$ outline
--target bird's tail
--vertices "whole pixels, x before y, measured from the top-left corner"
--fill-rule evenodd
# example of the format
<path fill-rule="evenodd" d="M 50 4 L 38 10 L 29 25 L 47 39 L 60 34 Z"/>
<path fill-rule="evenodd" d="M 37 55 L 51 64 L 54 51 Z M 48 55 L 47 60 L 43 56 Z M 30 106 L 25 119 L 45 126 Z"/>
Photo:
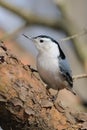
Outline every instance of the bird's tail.
<path fill-rule="evenodd" d="M 74 94 L 75 95 L 77 95 L 75 91 L 72 89 L 67 88 L 67 90 L 68 90 Z"/>

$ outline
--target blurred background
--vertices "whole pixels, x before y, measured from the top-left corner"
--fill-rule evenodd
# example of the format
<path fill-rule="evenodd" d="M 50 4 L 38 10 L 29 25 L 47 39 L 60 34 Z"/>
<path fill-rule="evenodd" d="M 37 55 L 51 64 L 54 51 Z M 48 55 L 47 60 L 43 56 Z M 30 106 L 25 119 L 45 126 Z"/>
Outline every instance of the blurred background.
<path fill-rule="evenodd" d="M 41 35 L 41 34 L 50 36 L 59 41 L 61 47 L 63 48 L 66 55 L 69 60 L 71 68 L 72 68 L 73 75 L 77 75 L 87 73 L 87 21 L 87 0 L 81 1 L 83 0 L 0 0 L 0 40 L 5 42 L 4 43 L 12 52 L 14 54 L 21 60 L 24 65 L 28 64 L 35 68 L 37 66 L 35 66 L 37 51 L 34 46 L 32 42 L 25 38 L 22 34 L 24 34 L 28 36 L 34 36 Z M 80 98 L 74 97 L 73 95 L 65 94 L 65 96 L 63 92 L 63 99 L 67 99 L 66 105 L 67 103 L 71 106 L 75 107 L 79 106 L 79 101 L 82 101 L 85 106 L 87 106 L 87 78 L 83 78 L 81 79 L 75 80 L 74 84 L 74 88 Z M 61 42 L 61 39 L 65 38 L 72 35 L 82 33 L 85 32 L 84 35 L 80 35 L 74 39 Z"/>

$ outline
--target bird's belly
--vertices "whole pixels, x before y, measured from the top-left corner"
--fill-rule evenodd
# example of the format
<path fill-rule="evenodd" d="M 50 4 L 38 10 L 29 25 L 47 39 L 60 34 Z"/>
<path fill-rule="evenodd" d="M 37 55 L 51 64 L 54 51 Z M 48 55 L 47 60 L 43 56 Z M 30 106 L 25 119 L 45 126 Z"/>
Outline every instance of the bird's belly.
<path fill-rule="evenodd" d="M 50 60 L 46 62 L 44 62 L 38 63 L 37 66 L 38 71 L 41 78 L 48 86 L 50 88 L 57 89 L 55 90 L 61 89 L 61 84 L 63 87 L 63 82 L 61 78 L 60 79 L 60 75 L 58 71 L 59 69 L 58 63 L 55 62 L 57 61 L 50 62 Z"/>

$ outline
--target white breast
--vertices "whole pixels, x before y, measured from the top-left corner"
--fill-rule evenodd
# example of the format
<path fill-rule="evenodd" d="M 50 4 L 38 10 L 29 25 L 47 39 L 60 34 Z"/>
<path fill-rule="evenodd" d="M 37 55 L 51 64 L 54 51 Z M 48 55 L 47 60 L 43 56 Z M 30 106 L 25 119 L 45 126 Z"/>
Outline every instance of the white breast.
<path fill-rule="evenodd" d="M 58 63 L 58 59 L 53 57 L 54 58 L 50 57 L 44 57 L 46 56 L 41 57 L 43 56 L 38 56 L 37 61 L 37 67 L 38 71 L 43 71 L 41 70 L 48 71 L 51 73 L 54 73 L 58 71 L 59 67 Z"/>
<path fill-rule="evenodd" d="M 59 76 L 59 68 L 58 59 L 57 58 L 47 57 L 43 56 L 43 57 L 39 55 L 37 59 L 37 69 L 41 78 L 46 84 L 50 85 L 51 88 L 56 89 L 58 88 L 58 82 L 61 82 Z"/>

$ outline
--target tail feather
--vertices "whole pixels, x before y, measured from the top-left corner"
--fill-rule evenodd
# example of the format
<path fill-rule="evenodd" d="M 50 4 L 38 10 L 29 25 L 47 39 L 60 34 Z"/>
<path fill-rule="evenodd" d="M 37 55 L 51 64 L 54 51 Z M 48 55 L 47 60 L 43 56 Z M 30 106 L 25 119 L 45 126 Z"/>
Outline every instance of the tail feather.
<path fill-rule="evenodd" d="M 75 95 L 77 95 L 75 91 L 72 89 L 67 88 L 67 90 L 68 90 L 74 94 Z"/>

